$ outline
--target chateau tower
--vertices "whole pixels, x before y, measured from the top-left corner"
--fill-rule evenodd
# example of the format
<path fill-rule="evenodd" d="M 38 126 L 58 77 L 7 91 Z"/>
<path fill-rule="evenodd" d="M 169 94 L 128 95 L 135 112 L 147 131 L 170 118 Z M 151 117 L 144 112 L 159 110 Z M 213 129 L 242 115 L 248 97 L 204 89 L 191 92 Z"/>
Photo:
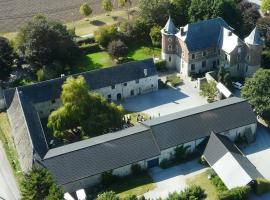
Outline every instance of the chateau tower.
<path fill-rule="evenodd" d="M 248 76 L 252 75 L 260 66 L 261 62 L 261 54 L 263 46 L 263 42 L 261 38 L 261 36 L 259 31 L 256 26 L 252 32 L 251 32 L 249 36 L 245 38 L 245 42 L 247 46 L 246 63 L 246 74 L 244 75 Z"/>
<path fill-rule="evenodd" d="M 170 16 L 165 26 L 161 31 L 162 37 L 162 59 L 165 60 L 166 60 L 166 66 L 169 68 L 175 68 L 175 60 L 176 54 L 175 56 L 176 50 L 176 39 L 175 35 L 178 31 L 178 30 L 175 26 Z"/>

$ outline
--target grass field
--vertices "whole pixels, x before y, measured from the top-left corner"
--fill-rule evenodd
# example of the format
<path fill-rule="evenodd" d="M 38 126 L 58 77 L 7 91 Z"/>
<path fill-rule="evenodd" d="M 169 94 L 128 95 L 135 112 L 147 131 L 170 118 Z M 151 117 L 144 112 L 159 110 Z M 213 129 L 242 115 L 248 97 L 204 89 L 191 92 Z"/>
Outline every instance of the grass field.
<path fill-rule="evenodd" d="M 187 180 L 187 184 L 190 185 L 188 186 L 195 185 L 199 186 L 204 189 L 207 196 L 206 200 L 214 200 L 218 199 L 218 192 L 216 188 L 210 181 L 207 176 L 207 173 L 205 172 L 200 174 L 199 174 L 192 177 Z"/>
<path fill-rule="evenodd" d="M 161 53 L 161 49 L 156 47 L 153 47 L 149 44 L 143 45 L 136 43 L 138 44 L 133 44 L 129 45 L 129 52 L 128 57 L 133 60 L 141 60 L 153 57 L 160 57 Z"/>
<path fill-rule="evenodd" d="M 23 177 L 18 159 L 18 157 L 13 141 L 11 134 L 11 130 L 8 119 L 7 115 L 8 114 L 4 112 L 0 112 L 0 139 L 2 142 L 9 162 L 13 170 L 13 172 L 16 178 L 18 183 L 19 183 L 22 181 Z"/>

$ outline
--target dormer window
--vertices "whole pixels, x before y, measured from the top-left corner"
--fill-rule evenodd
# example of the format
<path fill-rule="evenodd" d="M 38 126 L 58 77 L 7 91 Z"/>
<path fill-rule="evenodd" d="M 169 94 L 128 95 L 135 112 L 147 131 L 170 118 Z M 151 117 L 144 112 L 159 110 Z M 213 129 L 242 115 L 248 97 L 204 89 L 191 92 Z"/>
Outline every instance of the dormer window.
<path fill-rule="evenodd" d="M 195 54 L 193 54 L 191 55 L 192 59 L 195 59 Z"/>
<path fill-rule="evenodd" d="M 168 45 L 168 50 L 171 51 L 172 51 L 172 45 Z"/>

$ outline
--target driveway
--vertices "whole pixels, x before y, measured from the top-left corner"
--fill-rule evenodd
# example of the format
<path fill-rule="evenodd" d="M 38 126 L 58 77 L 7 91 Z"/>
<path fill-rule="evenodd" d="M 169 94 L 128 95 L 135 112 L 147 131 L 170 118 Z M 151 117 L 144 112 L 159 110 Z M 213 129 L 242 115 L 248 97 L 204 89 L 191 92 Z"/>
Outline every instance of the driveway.
<path fill-rule="evenodd" d="M 242 149 L 243 152 L 258 170 L 265 178 L 270 179 L 270 130 L 266 128 L 258 123 L 257 133 L 255 142 Z"/>
<path fill-rule="evenodd" d="M 144 112 L 152 117 L 156 117 L 173 113 L 194 107 L 196 107 L 207 103 L 206 99 L 199 95 L 199 89 L 195 88 L 196 82 L 192 82 L 186 79 L 182 85 L 175 88 L 171 87 L 167 89 L 161 89 L 157 91 L 150 93 L 129 98 L 125 100 L 121 103 L 127 111 Z"/>
<path fill-rule="evenodd" d="M 158 167 L 156 167 L 150 170 L 150 174 L 156 184 L 156 188 L 144 194 L 147 200 L 148 199 L 156 199 L 160 197 L 162 198 L 166 198 L 167 197 L 169 193 L 171 193 L 175 191 L 179 192 L 187 187 L 186 182 L 188 178 L 200 173 L 204 172 L 207 168 L 198 163 L 198 160 L 194 160 L 189 162 L 172 167 L 167 169 L 162 169 Z"/>
<path fill-rule="evenodd" d="M 20 199 L 20 195 L 18 187 L 14 178 L 13 173 L 6 156 L 4 149 L 3 149 L 1 141 L 0 142 L 0 164 L 1 162 L 0 171 L 0 199 L 9 200 L 18 200 Z"/>

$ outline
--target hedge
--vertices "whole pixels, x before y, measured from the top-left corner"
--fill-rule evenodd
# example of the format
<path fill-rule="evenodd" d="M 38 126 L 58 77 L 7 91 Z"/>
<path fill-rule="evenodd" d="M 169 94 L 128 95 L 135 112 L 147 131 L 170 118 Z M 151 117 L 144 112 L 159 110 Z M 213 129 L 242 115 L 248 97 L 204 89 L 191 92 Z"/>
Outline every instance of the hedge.
<path fill-rule="evenodd" d="M 85 53 L 95 53 L 101 51 L 101 50 L 100 46 L 96 43 L 92 43 L 94 44 L 89 44 L 80 46 L 80 50 L 81 50 Z"/>
<path fill-rule="evenodd" d="M 157 70 L 160 71 L 166 71 L 167 70 L 166 65 L 166 61 L 164 60 L 159 60 L 161 61 L 156 61 L 155 64 Z"/>
<path fill-rule="evenodd" d="M 262 178 L 258 178 L 257 180 L 256 189 L 256 194 L 261 195 L 270 191 L 270 181 L 266 179 Z"/>
<path fill-rule="evenodd" d="M 246 186 L 242 187 L 237 187 L 230 190 L 222 191 L 224 192 L 219 192 L 218 197 L 219 200 L 246 200 L 248 199 L 251 188 L 249 186 Z"/>

